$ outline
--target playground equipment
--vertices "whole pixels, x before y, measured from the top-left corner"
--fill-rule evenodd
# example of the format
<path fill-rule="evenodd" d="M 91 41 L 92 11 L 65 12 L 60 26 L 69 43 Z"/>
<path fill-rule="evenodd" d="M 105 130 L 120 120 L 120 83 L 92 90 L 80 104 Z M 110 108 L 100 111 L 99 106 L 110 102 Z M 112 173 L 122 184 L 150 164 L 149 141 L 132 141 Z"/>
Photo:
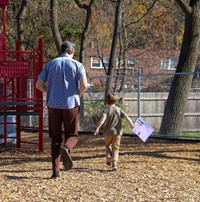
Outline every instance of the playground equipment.
<path fill-rule="evenodd" d="M 6 50 L 6 8 L 9 4 L 9 0 L 0 0 L 0 8 L 2 11 L 2 27 L 0 31 L 0 114 L 3 118 L 0 124 L 3 128 L 3 133 L 0 137 L 1 139 L 3 135 L 3 142 L 5 145 L 8 141 L 8 138 L 13 138 L 7 136 L 8 129 L 10 124 L 16 124 L 16 147 L 19 148 L 21 147 L 21 143 L 36 144 L 38 145 L 39 151 L 43 151 L 43 97 L 42 93 L 35 89 L 35 85 L 37 76 L 42 69 L 43 62 L 42 53 L 42 40 L 38 38 L 38 50 L 20 50 L 20 41 L 16 41 L 16 50 Z M 23 116 L 37 116 L 38 124 L 37 130 L 38 132 L 38 142 L 25 141 L 21 138 L 22 120 Z M 15 116 L 15 123 L 9 121 L 8 116 Z"/>

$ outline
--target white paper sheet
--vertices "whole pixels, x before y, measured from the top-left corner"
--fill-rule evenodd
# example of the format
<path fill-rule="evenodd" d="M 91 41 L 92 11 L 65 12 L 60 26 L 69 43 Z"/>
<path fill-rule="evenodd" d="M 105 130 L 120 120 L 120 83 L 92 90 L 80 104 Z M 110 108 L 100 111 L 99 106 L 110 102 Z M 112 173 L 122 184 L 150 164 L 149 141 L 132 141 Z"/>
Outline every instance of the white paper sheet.
<path fill-rule="evenodd" d="M 154 131 L 153 127 L 146 122 L 142 117 L 140 117 L 136 120 L 134 128 L 132 130 L 144 143 L 152 133 Z"/>

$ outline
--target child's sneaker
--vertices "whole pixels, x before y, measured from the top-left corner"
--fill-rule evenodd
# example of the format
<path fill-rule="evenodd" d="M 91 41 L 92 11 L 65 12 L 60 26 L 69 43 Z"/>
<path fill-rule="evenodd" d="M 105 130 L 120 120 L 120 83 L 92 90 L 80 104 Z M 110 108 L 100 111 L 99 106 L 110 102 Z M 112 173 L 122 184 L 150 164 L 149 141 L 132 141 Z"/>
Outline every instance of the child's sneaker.
<path fill-rule="evenodd" d="M 106 163 L 109 167 L 111 164 L 111 157 L 107 157 L 106 159 Z"/>
<path fill-rule="evenodd" d="M 112 166 L 112 169 L 113 171 L 117 171 L 117 164 L 114 163 Z"/>

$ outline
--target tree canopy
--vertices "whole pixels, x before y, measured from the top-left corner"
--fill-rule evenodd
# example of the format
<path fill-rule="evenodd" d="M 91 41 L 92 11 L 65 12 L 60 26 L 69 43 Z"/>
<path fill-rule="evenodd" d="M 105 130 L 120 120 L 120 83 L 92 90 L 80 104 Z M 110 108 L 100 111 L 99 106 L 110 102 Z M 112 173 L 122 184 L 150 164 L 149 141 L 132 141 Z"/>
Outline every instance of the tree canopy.
<path fill-rule="evenodd" d="M 184 15 L 180 12 L 180 8 L 175 5 L 174 2 L 170 1 L 171 3 L 164 1 L 155 2 L 151 0 L 141 1 L 131 0 L 123 0 L 122 12 L 124 24 L 122 29 L 126 29 L 128 43 L 127 48 L 131 48 L 136 47 L 141 49 L 146 48 L 156 49 L 157 48 L 169 49 L 180 48 L 182 40 L 184 27 Z M 55 42 L 51 30 L 52 21 L 50 16 L 51 6 L 49 1 L 41 1 L 37 0 L 33 1 L 27 0 L 27 4 L 26 11 L 23 15 L 24 43 L 25 49 L 37 47 L 37 41 L 36 39 L 41 37 L 43 39 L 45 60 L 49 60 L 57 55 Z M 98 47 L 107 48 L 111 47 L 113 33 L 114 29 L 115 1 L 107 0 L 99 0 L 94 3 L 92 10 L 90 28 L 88 31 L 86 39 L 86 46 L 90 46 L 92 42 L 97 47 L 98 42 Z M 57 15 L 58 27 L 62 40 L 71 40 L 80 45 L 81 34 L 85 25 L 86 16 L 85 15 L 85 10 L 78 7 L 75 1 L 57 0 Z M 7 8 L 7 39 L 8 48 L 14 48 L 14 42 L 17 38 L 17 26 L 16 22 L 22 1 L 18 0 L 19 1 L 10 0 L 10 4 Z M 88 5 L 90 1 L 79 1 Z"/>

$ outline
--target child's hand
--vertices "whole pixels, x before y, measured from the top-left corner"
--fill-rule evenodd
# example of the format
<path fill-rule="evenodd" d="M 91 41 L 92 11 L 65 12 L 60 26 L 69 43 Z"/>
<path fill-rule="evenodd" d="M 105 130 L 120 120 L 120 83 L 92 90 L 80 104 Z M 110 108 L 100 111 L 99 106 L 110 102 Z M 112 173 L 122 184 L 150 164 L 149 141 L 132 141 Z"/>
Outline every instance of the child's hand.
<path fill-rule="evenodd" d="M 94 135 L 98 135 L 99 131 L 99 129 L 96 129 L 94 133 Z"/>

